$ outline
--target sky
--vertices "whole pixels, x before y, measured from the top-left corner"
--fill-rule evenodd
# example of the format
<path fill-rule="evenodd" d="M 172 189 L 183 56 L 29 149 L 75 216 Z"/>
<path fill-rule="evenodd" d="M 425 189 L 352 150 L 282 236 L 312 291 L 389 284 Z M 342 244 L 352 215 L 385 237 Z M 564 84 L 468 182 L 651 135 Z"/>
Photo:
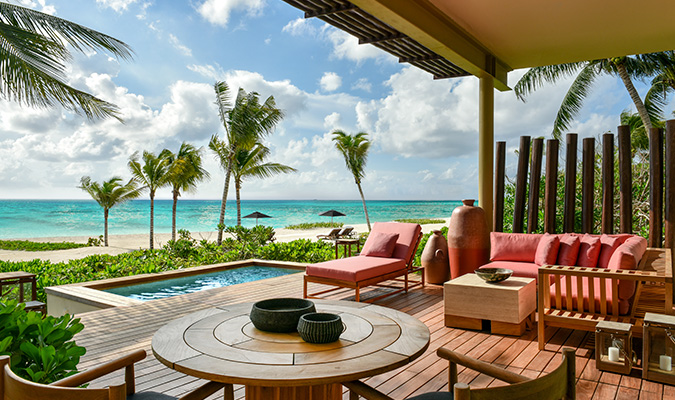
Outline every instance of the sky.
<path fill-rule="evenodd" d="M 372 143 L 362 187 L 367 200 L 453 200 L 478 197 L 478 80 L 473 77 L 439 80 L 370 45 L 358 45 L 357 39 L 316 19 L 305 20 L 302 12 L 281 0 L 18 0 L 10 1 L 78 23 L 120 39 L 134 49 L 133 61 L 120 61 L 106 53 L 74 53 L 66 78 L 70 84 L 120 107 L 125 123 L 110 119 L 92 122 L 60 108 L 34 109 L 0 100 L 0 199 L 88 199 L 88 195 L 77 187 L 83 175 L 99 182 L 114 177 L 131 178 L 127 163 L 134 152 L 176 150 L 184 140 L 204 150 L 205 167 L 212 176 L 192 193 L 182 194 L 185 199 L 221 199 L 225 175 L 207 145 L 212 135 L 224 133 L 215 105 L 214 82 L 226 81 L 231 88 L 258 92 L 263 99 L 272 95 L 286 116 L 264 143 L 271 149 L 270 161 L 293 166 L 298 172 L 262 180 L 243 181 L 242 199 L 359 199 L 357 188 L 331 138 L 331 132 L 338 128 L 348 133 L 367 132 Z M 571 79 L 545 86 L 530 95 L 525 103 L 516 99 L 513 91 L 495 92 L 495 139 L 507 142 L 507 174 L 514 175 L 520 135 L 550 138 L 553 120 Z M 607 132 L 616 132 L 621 111 L 633 108 L 628 93 L 617 78 L 606 76 L 598 79 L 570 131 L 585 137 L 598 137 Z M 514 86 L 525 70 L 510 72 L 509 85 Z M 169 188 L 157 191 L 157 198 L 170 198 Z M 643 96 L 648 87 L 637 81 L 636 86 Z"/>

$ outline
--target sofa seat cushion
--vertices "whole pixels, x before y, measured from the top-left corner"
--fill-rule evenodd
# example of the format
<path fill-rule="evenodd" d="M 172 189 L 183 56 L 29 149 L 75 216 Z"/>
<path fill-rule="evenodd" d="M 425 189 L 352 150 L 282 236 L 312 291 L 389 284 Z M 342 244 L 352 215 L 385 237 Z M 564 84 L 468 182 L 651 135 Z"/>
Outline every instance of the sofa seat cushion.
<path fill-rule="evenodd" d="M 559 309 L 563 309 L 567 307 L 567 301 L 566 297 L 567 293 L 566 282 L 564 278 L 561 278 L 560 287 L 561 285 L 561 305 L 556 305 L 555 292 L 555 283 L 551 283 L 551 302 L 552 308 Z M 612 298 L 613 296 L 611 280 L 605 280 L 607 309 L 607 314 L 613 313 L 612 304 Z M 600 313 L 600 279 L 593 279 L 594 291 L 595 313 Z M 589 313 L 589 299 L 588 280 L 583 278 L 582 288 L 583 298 L 583 310 Z M 573 277 L 571 281 L 572 297 L 572 307 L 576 311 L 578 302 L 577 287 L 578 278 Z M 619 298 L 619 313 L 622 315 L 628 314 L 630 310 L 630 303 L 625 299 Z"/>
<path fill-rule="evenodd" d="M 391 258 L 360 256 L 328 261 L 306 266 L 306 274 L 310 276 L 326 278 L 352 282 L 361 281 L 393 272 L 406 269 L 406 262 L 401 259 Z"/>
<path fill-rule="evenodd" d="M 513 276 L 520 277 L 525 277 L 530 278 L 537 279 L 538 275 L 538 265 L 534 263 L 530 262 L 502 261 L 495 261 L 488 264 L 482 266 L 479 268 L 504 268 L 509 269 L 513 271 Z"/>
<path fill-rule="evenodd" d="M 534 263 L 536 251 L 540 240 L 543 235 L 538 234 L 505 233 L 499 232 L 490 232 L 491 249 L 490 258 L 491 261 L 516 261 Z"/>

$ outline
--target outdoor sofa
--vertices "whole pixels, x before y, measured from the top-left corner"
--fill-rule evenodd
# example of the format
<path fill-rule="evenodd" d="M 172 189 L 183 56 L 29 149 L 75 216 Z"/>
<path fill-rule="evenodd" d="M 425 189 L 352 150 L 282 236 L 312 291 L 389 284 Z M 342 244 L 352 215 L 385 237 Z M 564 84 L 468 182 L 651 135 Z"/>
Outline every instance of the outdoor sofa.
<path fill-rule="evenodd" d="M 320 295 L 344 288 L 351 288 L 355 290 L 355 301 L 360 301 L 360 289 L 369 286 L 376 286 L 394 288 L 395 290 L 367 300 L 372 301 L 403 291 L 407 292 L 409 288 L 424 285 L 424 275 L 419 273 L 419 279 L 411 281 L 407 275 L 422 269 L 413 267 L 413 260 L 422 235 L 420 225 L 411 223 L 383 222 L 375 222 L 359 256 L 328 261 L 307 266 L 304 278 L 304 285 L 303 294 L 305 298 L 316 298 Z M 308 283 L 317 283 L 332 286 L 332 288 L 308 294 Z M 389 280 L 399 280 L 403 281 L 403 287 L 381 284 Z"/>

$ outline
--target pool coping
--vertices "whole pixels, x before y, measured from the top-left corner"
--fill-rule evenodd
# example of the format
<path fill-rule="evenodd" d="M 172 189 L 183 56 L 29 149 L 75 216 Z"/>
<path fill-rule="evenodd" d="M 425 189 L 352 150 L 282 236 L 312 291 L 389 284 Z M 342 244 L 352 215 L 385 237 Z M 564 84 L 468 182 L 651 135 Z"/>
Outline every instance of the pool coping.
<path fill-rule="evenodd" d="M 141 304 L 151 300 L 143 301 L 102 291 L 104 289 L 132 285 L 213 272 L 255 265 L 293 269 L 304 271 L 308 263 L 252 259 L 223 263 L 206 265 L 181 269 L 122 277 L 75 283 L 58 286 L 44 287 L 47 298 L 48 314 L 53 315 L 73 314 L 100 309 Z M 50 302 L 55 305 L 50 308 Z"/>

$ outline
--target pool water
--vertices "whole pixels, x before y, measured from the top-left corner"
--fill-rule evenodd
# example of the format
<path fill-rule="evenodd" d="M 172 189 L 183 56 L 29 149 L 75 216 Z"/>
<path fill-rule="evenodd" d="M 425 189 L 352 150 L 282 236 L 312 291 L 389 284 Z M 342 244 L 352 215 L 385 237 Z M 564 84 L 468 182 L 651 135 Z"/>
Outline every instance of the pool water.
<path fill-rule="evenodd" d="M 301 270 L 274 267 L 258 266 L 249 266 L 230 269 L 211 273 L 194 275 L 151 282 L 107 289 L 103 291 L 143 301 L 165 298 L 215 288 L 233 285 L 248 282 L 302 272 Z"/>

